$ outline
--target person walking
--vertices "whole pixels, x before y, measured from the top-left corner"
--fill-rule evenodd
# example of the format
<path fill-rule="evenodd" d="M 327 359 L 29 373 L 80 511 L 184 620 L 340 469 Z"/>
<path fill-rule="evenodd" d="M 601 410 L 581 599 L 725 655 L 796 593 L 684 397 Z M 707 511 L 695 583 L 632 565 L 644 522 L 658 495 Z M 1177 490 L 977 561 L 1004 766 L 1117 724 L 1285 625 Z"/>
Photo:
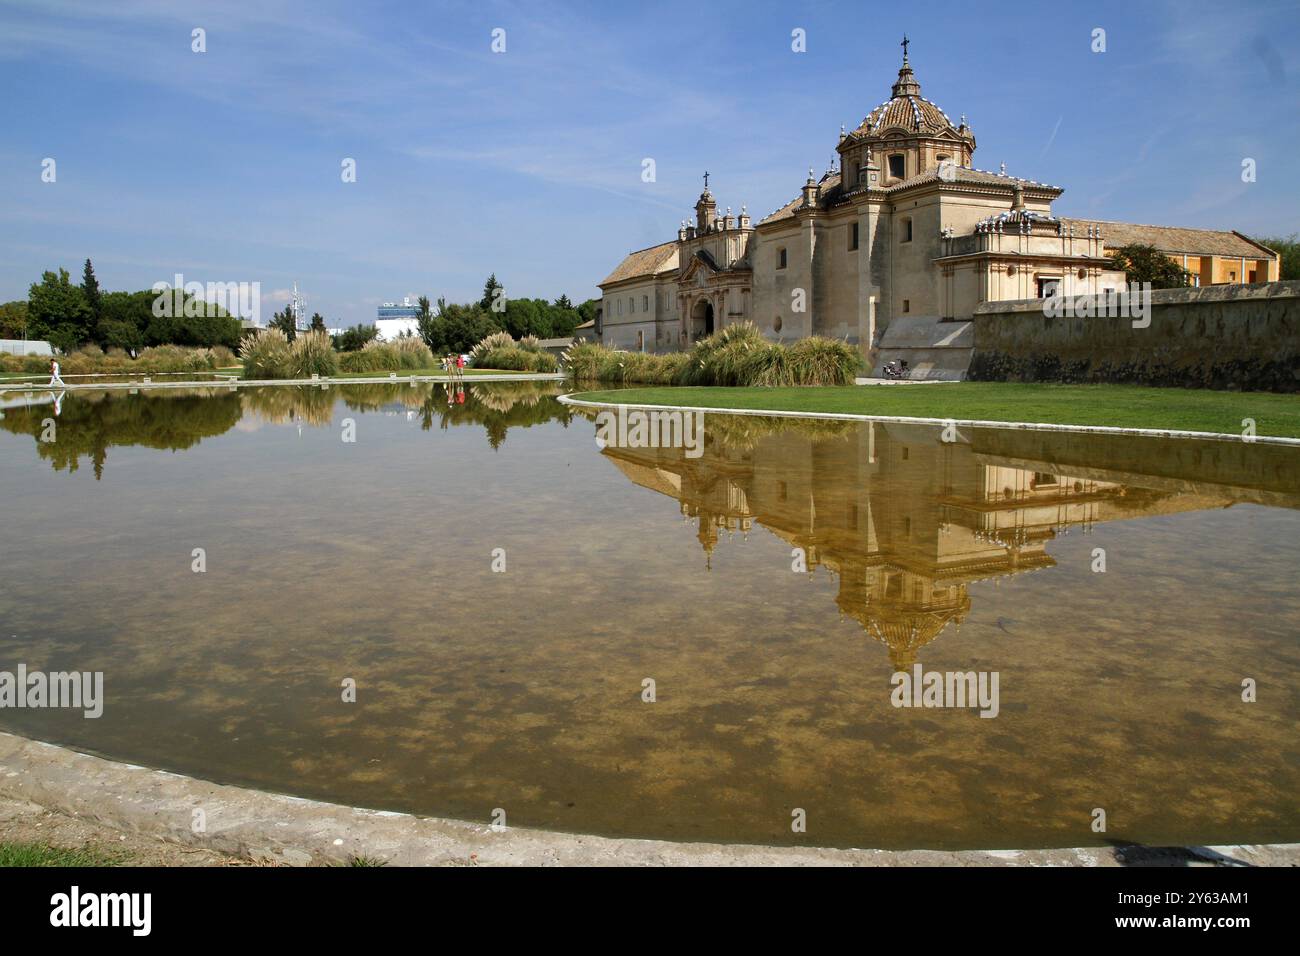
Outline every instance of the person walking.
<path fill-rule="evenodd" d="M 50 368 L 52 377 L 49 383 L 49 387 L 59 386 L 60 387 L 66 387 L 60 375 L 60 366 L 56 359 L 51 358 Z"/>

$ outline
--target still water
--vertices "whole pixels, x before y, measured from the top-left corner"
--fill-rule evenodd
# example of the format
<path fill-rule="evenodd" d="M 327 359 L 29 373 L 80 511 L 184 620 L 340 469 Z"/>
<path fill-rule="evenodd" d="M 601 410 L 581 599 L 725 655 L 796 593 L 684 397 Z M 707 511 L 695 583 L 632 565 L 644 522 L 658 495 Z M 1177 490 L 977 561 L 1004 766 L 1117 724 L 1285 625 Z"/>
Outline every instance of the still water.
<path fill-rule="evenodd" d="M 670 448 L 597 448 L 592 418 L 558 403 L 551 383 L 472 385 L 459 396 L 433 384 L 74 394 L 6 395 L 0 403 L 0 669 L 103 671 L 106 701 L 99 720 L 65 710 L 0 709 L 0 728 L 141 765 L 342 803 L 487 822 L 502 807 L 510 825 L 638 837 L 838 846 L 968 848 L 1299 841 L 1300 456 L 1277 446 L 964 429 L 950 443 L 933 427 L 706 416 L 701 456 Z M 997 717 L 966 707 L 895 707 L 892 673 L 923 671 L 998 674 Z M 1094 809 L 1105 809 L 1107 832 L 1093 832 Z"/>

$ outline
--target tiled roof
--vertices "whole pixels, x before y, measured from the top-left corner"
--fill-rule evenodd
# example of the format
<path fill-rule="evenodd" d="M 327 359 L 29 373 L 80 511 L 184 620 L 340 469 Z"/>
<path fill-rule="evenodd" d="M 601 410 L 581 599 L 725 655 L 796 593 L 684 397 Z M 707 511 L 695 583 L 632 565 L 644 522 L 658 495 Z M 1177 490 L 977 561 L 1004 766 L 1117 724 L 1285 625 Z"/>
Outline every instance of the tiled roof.
<path fill-rule="evenodd" d="M 1066 218 L 1062 221 L 1068 226 L 1073 224 L 1077 232 L 1093 226 L 1100 227 L 1104 245 L 1108 249 L 1134 244 L 1149 245 L 1163 252 L 1253 258 L 1274 258 L 1275 253 L 1235 232 L 1137 224 L 1083 219 Z"/>
<path fill-rule="evenodd" d="M 629 253 L 613 272 L 597 285 L 602 287 L 606 285 L 675 270 L 677 266 L 677 241 L 672 241 Z"/>
<path fill-rule="evenodd" d="M 872 135 L 892 127 L 899 127 L 912 132 L 924 134 L 939 132 L 954 126 L 945 112 L 934 103 L 918 95 L 896 96 L 874 108 L 855 131 L 855 135 Z"/>

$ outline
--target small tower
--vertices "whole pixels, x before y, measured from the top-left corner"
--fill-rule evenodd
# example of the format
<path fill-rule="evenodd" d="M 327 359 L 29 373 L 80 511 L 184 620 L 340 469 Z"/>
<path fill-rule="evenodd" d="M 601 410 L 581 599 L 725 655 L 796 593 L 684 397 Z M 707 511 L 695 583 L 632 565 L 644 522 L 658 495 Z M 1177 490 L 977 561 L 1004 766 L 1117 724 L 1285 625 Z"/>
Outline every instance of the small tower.
<path fill-rule="evenodd" d="M 711 231 L 716 220 L 716 203 L 708 188 L 709 173 L 706 171 L 704 175 L 704 189 L 695 205 L 697 233 L 705 233 Z"/>
<path fill-rule="evenodd" d="M 815 179 L 814 169 L 810 166 L 807 180 L 802 190 L 802 194 L 803 200 L 802 204 L 804 208 L 811 208 L 817 205 L 819 198 L 820 189 L 818 184 Z"/>

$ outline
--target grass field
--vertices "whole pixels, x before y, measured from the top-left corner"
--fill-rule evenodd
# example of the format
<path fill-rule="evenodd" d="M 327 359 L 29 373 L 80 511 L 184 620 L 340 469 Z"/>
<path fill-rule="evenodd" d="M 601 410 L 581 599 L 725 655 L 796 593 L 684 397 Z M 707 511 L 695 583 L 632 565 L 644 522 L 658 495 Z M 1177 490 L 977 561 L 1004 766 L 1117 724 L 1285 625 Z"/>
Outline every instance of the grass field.
<path fill-rule="evenodd" d="M 1246 419 L 1254 420 L 1257 435 L 1300 438 L 1300 395 L 1104 385 L 963 382 L 936 384 L 794 388 L 658 387 L 579 392 L 574 398 L 615 403 L 832 413 L 1160 429 L 1243 434 Z"/>
<path fill-rule="evenodd" d="M 124 853 L 115 855 L 92 849 L 65 849 L 42 843 L 0 842 L 0 867 L 92 867 L 121 865 L 127 861 Z"/>

